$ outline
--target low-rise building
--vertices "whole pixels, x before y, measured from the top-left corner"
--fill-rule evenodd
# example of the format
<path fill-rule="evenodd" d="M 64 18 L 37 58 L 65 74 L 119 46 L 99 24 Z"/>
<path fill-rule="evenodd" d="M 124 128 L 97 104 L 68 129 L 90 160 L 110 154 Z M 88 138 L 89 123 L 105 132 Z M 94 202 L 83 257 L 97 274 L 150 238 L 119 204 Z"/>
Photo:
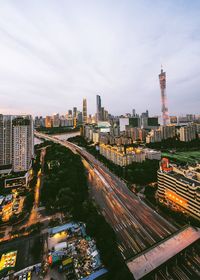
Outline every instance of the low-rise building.
<path fill-rule="evenodd" d="M 124 146 L 114 146 L 102 144 L 100 144 L 100 154 L 107 158 L 107 159 L 111 161 L 117 165 L 124 166 L 126 166 L 134 162 L 143 162 L 145 159 L 145 154 L 142 149 L 134 148 L 133 147 L 125 149 Z"/>
<path fill-rule="evenodd" d="M 180 211 L 187 214 L 192 216 L 199 220 L 200 220 L 200 165 L 194 166 L 196 167 L 179 168 L 175 166 L 169 164 L 169 160 L 165 158 L 161 162 L 160 169 L 158 172 L 158 184 L 157 197 L 160 203 L 163 203 L 169 207 L 177 211 Z"/>
<path fill-rule="evenodd" d="M 150 149 L 144 149 L 146 159 L 153 160 L 161 160 L 161 151 L 154 150 Z"/>

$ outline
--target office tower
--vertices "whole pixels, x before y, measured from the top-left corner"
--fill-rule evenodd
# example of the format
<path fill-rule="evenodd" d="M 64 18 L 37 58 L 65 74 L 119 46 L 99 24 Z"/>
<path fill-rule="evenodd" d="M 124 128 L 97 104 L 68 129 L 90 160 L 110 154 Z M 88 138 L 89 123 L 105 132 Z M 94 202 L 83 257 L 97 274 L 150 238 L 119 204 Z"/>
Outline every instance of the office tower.
<path fill-rule="evenodd" d="M 42 116 L 38 117 L 40 116 L 36 116 L 34 121 L 34 125 L 36 128 L 40 127 L 44 127 L 45 125 L 45 120 Z"/>
<path fill-rule="evenodd" d="M 40 121 L 38 116 L 36 116 L 34 120 L 34 126 L 36 127 L 40 127 Z"/>
<path fill-rule="evenodd" d="M 52 119 L 53 123 L 53 127 L 59 127 L 60 125 L 60 121 L 59 114 L 55 114 L 55 116 L 54 114 Z"/>
<path fill-rule="evenodd" d="M 61 115 L 60 118 L 60 125 L 61 127 L 65 127 L 66 125 L 66 117 L 63 115 Z"/>
<path fill-rule="evenodd" d="M 97 113 L 97 122 L 102 120 L 101 115 L 101 98 L 98 94 L 96 97 L 97 112 L 96 115 Z"/>
<path fill-rule="evenodd" d="M 135 117 L 136 115 L 136 110 L 134 108 L 132 111 L 132 117 Z"/>
<path fill-rule="evenodd" d="M 141 118 L 148 118 L 149 117 L 149 113 L 147 109 L 145 113 L 144 111 L 141 115 Z"/>
<path fill-rule="evenodd" d="M 77 107 L 73 107 L 73 127 L 75 128 L 77 125 L 77 115 L 78 115 L 77 111 Z"/>
<path fill-rule="evenodd" d="M 141 124 L 142 128 L 147 129 L 155 129 L 159 127 L 158 118 L 159 117 L 144 117 L 146 118 L 141 118 Z"/>
<path fill-rule="evenodd" d="M 12 159 L 13 171 L 15 172 L 26 171 L 29 169 L 34 152 L 33 145 L 33 124 L 32 117 L 28 115 L 24 116 L 18 116 L 13 118 L 12 125 L 12 141 L 13 145 L 12 152 Z"/>
<path fill-rule="evenodd" d="M 52 126 L 52 117 L 50 116 L 46 116 L 45 121 L 45 127 L 47 128 L 51 128 Z"/>
<path fill-rule="evenodd" d="M 0 166 L 12 165 L 12 117 L 9 115 L 4 115 L 0 114 Z"/>
<path fill-rule="evenodd" d="M 77 114 L 77 123 L 80 124 L 83 122 L 83 116 L 82 112 L 78 111 Z"/>
<path fill-rule="evenodd" d="M 77 118 L 77 107 L 73 107 L 73 118 Z"/>
<path fill-rule="evenodd" d="M 101 107 L 101 112 L 100 116 L 101 114 L 101 119 L 99 120 L 104 121 L 104 107 Z"/>
<path fill-rule="evenodd" d="M 85 97 L 83 100 L 83 123 L 87 123 L 87 101 Z"/>
<path fill-rule="evenodd" d="M 163 70 L 161 67 L 161 73 L 159 74 L 159 78 L 161 93 L 161 106 L 162 116 L 163 124 L 164 126 L 168 124 L 169 120 L 167 104 L 166 95 L 166 72 L 163 72 Z"/>
<path fill-rule="evenodd" d="M 68 117 L 72 117 L 72 110 L 69 109 L 68 112 L 67 116 L 68 114 Z"/>

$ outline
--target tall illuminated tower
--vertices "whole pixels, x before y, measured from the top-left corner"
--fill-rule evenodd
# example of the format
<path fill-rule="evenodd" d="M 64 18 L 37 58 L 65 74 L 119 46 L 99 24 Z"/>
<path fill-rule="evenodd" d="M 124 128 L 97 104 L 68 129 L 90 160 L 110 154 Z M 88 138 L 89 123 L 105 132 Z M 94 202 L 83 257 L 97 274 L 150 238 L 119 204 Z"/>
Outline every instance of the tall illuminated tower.
<path fill-rule="evenodd" d="M 169 118 L 167 105 L 166 94 L 166 72 L 163 71 L 162 66 L 161 68 L 161 73 L 159 74 L 159 78 L 161 93 L 161 107 L 162 115 L 163 125 L 166 126 L 168 124 Z"/>
<path fill-rule="evenodd" d="M 85 97 L 83 100 L 83 123 L 87 123 L 87 101 Z"/>

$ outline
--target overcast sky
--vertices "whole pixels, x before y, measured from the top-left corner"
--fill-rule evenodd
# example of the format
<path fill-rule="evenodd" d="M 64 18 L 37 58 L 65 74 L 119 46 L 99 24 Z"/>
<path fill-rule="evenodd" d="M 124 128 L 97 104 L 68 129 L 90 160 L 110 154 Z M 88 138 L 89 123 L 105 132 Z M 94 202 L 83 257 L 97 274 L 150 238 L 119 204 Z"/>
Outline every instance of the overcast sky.
<path fill-rule="evenodd" d="M 160 114 L 160 95 L 158 77 L 161 65 L 167 73 L 167 93 L 169 114 L 200 113 L 200 1 L 178 0 L 129 0 L 118 1 L 114 0 L 82 0 L 78 1 L 74 0 L 28 0 L 0 0 L 0 113 L 29 113 L 42 115 L 51 114 L 58 112 L 62 114 L 75 105 L 81 110 L 83 97 L 87 97 L 89 113 L 95 113 L 95 94 L 100 94 L 102 98 L 102 105 L 113 114 L 120 114 L 130 112 L 134 107 L 138 113 L 149 109 L 151 115 Z"/>

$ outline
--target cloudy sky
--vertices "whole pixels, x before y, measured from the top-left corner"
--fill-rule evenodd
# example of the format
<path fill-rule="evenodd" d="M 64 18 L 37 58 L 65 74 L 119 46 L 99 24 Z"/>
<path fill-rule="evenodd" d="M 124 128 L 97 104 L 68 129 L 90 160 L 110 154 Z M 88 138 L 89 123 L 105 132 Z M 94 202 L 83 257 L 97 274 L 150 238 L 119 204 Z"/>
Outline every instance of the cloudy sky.
<path fill-rule="evenodd" d="M 200 0 L 167 0 L 129 0 L 79 0 L 28 0 L 0 0 L 0 113 L 29 113 L 42 115 L 65 112 L 75 105 L 81 110 L 82 98 L 86 97 L 88 101 L 88 111 L 93 114 L 95 110 L 95 94 L 101 94 L 103 104 L 112 114 L 120 114 L 131 111 L 134 107 L 138 113 L 148 109 L 151 114 L 160 114 L 160 95 L 158 77 L 161 64 L 167 73 L 167 90 L 169 114 L 200 113 Z"/>

